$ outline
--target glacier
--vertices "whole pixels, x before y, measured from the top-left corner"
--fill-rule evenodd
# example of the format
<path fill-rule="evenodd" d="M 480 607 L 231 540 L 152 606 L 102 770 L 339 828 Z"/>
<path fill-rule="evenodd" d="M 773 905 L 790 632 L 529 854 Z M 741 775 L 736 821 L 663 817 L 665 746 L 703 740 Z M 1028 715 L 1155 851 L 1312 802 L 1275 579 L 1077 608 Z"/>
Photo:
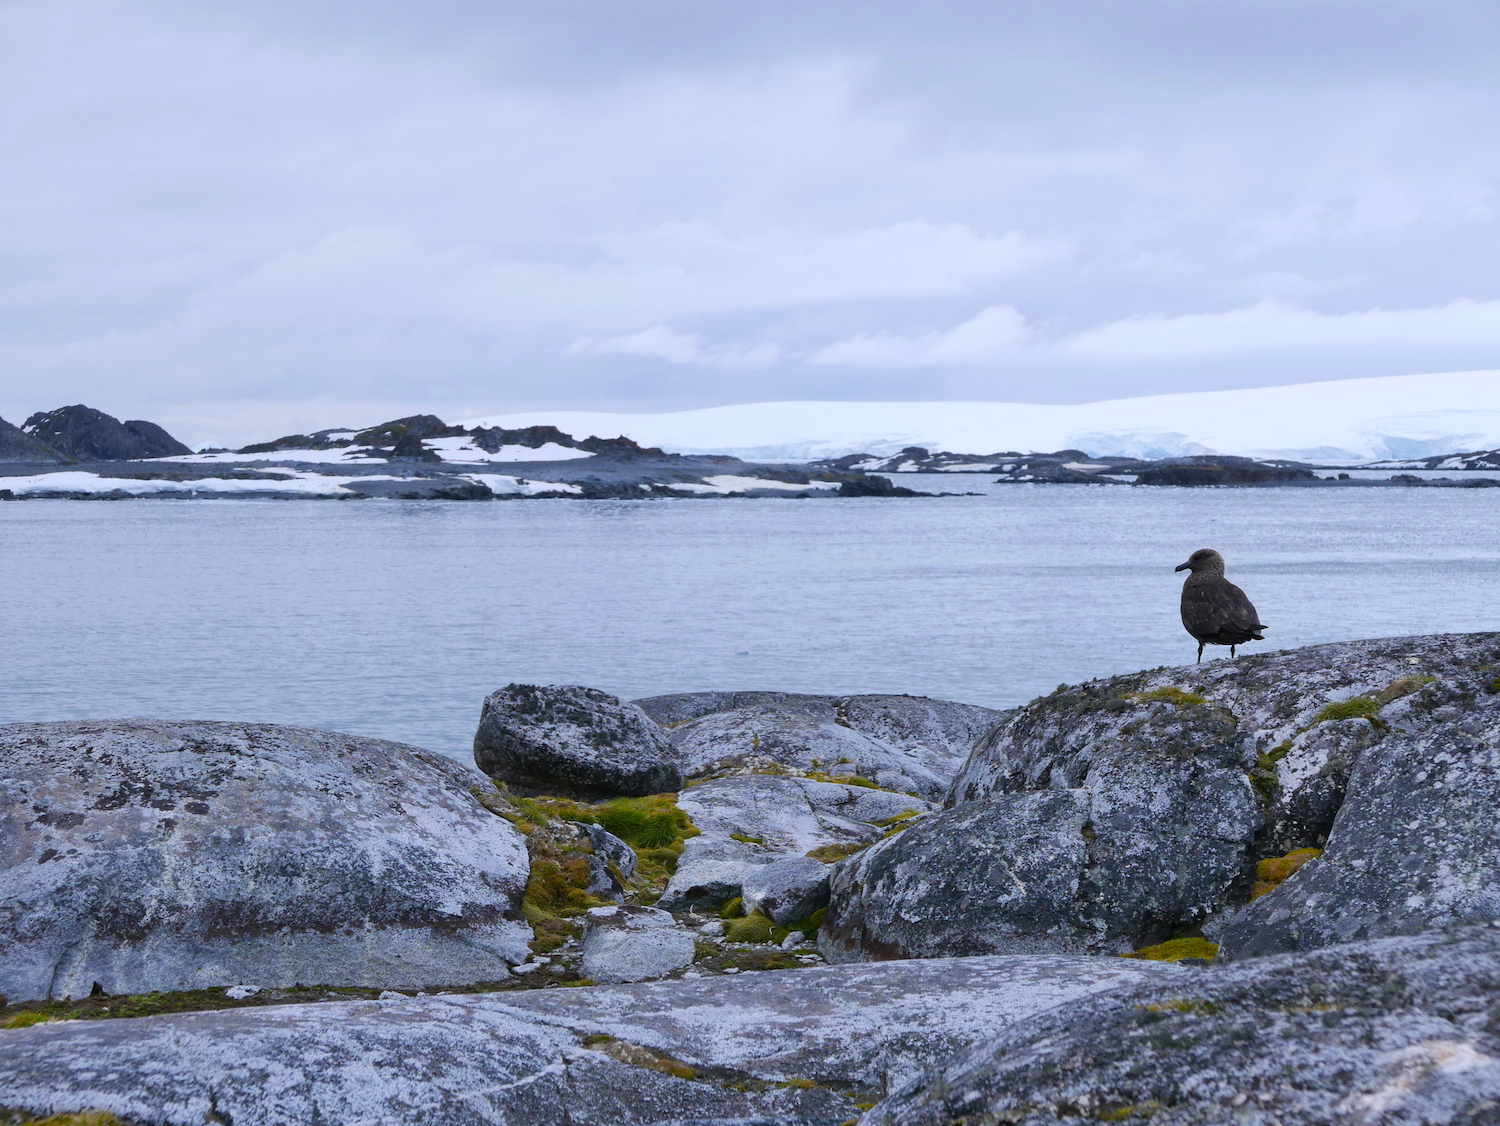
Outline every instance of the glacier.
<path fill-rule="evenodd" d="M 887 402 L 803 401 L 762 402 L 656 414 L 570 411 L 528 411 L 467 420 L 460 425 L 516 428 L 549 423 L 570 434 L 625 435 L 644 445 L 684 454 L 723 454 L 751 460 L 807 460 L 863 452 L 886 456 L 909 446 L 974 453 L 1079 450 L 1091 456 L 1171 457 L 1198 454 L 1224 454 L 1330 463 L 1421 457 L 1452 452 L 1500 447 L 1500 369 L 1327 381 L 1249 389 L 1165 394 L 1070 405 L 972 401 Z"/>

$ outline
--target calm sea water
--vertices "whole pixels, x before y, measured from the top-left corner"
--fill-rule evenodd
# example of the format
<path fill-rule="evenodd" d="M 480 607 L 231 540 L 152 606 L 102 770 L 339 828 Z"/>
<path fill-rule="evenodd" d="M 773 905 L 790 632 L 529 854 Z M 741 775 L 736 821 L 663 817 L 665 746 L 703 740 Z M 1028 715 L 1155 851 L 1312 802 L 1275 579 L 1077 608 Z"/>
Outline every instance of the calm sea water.
<path fill-rule="evenodd" d="M 1500 490 L 1194 490 L 990 485 L 987 479 L 940 477 L 925 486 L 988 489 L 987 495 L 929 500 L 715 500 L 624 502 L 33 502 L 0 504 L 0 574 L 4 595 L 0 722 L 91 717 L 227 718 L 305 724 L 411 742 L 464 758 L 484 694 L 510 681 L 589 684 L 626 697 L 704 689 L 777 689 L 819 693 L 906 692 L 996 706 L 1013 706 L 1068 681 L 1192 660 L 1196 648 L 1177 622 L 1178 564 L 1197 546 L 1217 547 L 1272 628 L 1256 651 L 1335 640 L 1422 632 L 1500 629 Z"/>

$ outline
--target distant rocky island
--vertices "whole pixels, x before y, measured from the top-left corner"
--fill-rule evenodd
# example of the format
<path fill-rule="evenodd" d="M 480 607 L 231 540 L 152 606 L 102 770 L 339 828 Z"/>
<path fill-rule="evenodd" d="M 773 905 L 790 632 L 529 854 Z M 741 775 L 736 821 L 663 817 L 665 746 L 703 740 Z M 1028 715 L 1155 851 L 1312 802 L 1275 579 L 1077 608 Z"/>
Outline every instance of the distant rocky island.
<path fill-rule="evenodd" d="M 452 425 L 433 415 L 412 415 L 362 430 L 338 429 L 291 435 L 239 448 L 192 451 L 155 422 L 119 419 L 81 404 L 33 415 L 20 427 L 0 419 L 0 500 L 174 498 L 422 499 L 431 500 L 893 497 L 947 495 L 898 486 L 892 474 L 990 474 L 996 482 L 1023 485 L 1069 484 L 1198 487 L 1500 487 L 1500 450 L 1339 467 L 1216 455 L 1163 458 L 1093 457 L 1080 450 L 974 455 L 910 447 L 894 455 L 857 454 L 808 462 L 747 462 L 731 456 L 674 454 L 623 437 L 579 439 L 547 424 L 518 429 Z"/>
<path fill-rule="evenodd" d="M 0 1121 L 105 1126 L 218 1123 L 551 1126 L 979 1126 L 983 1123 L 1490 1123 L 1500 1090 L 1500 633 L 1359 640 L 1069 684 L 1012 712 L 903 695 L 816 696 L 764 691 L 684 693 L 626 701 L 584 686 L 505 685 L 482 702 L 471 767 L 401 743 L 274 724 L 139 719 L 0 724 Z"/>

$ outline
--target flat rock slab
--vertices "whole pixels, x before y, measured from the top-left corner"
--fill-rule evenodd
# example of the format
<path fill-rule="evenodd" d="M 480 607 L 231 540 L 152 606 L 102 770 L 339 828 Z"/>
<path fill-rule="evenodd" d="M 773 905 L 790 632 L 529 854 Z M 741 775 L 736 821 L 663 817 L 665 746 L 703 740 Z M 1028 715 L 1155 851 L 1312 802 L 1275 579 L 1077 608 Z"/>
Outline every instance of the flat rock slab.
<path fill-rule="evenodd" d="M 14 1000 L 88 995 L 96 982 L 112 995 L 221 986 L 314 984 L 401 987 L 497 980 L 528 956 L 529 931 L 518 906 L 529 873 L 524 840 L 514 828 L 482 807 L 469 790 L 486 779 L 449 759 L 407 745 L 316 730 L 264 724 L 122 720 L 0 725 L 0 992 Z"/>
<path fill-rule="evenodd" d="M 995 956 L 765 972 L 722 978 L 492 995 L 435 996 L 404 1001 L 337 1003 L 107 1021 L 58 1023 L 0 1032 L 0 1103 L 49 1114 L 101 1107 L 128 1119 L 187 1126 L 218 1120 L 269 1126 L 304 1126 L 310 1122 L 426 1126 L 491 1123 L 509 1126 L 624 1126 L 692 1120 L 721 1123 L 755 1118 L 836 1123 L 854 1116 L 854 1099 L 894 1087 L 1021 1020 L 1081 995 L 1149 981 L 1193 981 L 1196 970 L 1113 959 Z M 821 1087 L 748 1090 L 744 1087 L 811 1079 Z M 659 1070 L 663 1059 L 694 1070 L 695 1079 Z"/>
<path fill-rule="evenodd" d="M 1163 1126 L 1236 1123 L 1271 1125 L 1492 1123 L 1500 1100 L 1500 1033 L 1495 1014 L 1500 995 L 1500 928 L 1485 925 L 1409 938 L 1392 938 L 1196 971 L 1191 977 L 1081 999 L 1001 1031 L 993 1041 L 916 1081 L 868 1112 L 861 1126 L 978 1126 L 982 1124 L 1124 1121 Z"/>

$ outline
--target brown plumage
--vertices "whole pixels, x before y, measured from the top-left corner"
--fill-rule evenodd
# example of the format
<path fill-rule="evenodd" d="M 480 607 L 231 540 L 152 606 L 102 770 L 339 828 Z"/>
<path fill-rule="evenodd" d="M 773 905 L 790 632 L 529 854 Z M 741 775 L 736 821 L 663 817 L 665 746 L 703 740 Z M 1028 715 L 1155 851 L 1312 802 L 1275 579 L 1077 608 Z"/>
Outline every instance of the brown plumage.
<path fill-rule="evenodd" d="M 1242 590 L 1224 577 L 1224 558 L 1213 549 L 1199 549 L 1174 570 L 1191 572 L 1183 585 L 1181 600 L 1181 617 L 1185 628 L 1198 642 L 1198 659 L 1200 663 L 1205 644 L 1229 645 L 1233 658 L 1236 646 L 1252 640 L 1263 640 L 1261 632 L 1268 627 L 1260 622 L 1256 609 Z"/>

